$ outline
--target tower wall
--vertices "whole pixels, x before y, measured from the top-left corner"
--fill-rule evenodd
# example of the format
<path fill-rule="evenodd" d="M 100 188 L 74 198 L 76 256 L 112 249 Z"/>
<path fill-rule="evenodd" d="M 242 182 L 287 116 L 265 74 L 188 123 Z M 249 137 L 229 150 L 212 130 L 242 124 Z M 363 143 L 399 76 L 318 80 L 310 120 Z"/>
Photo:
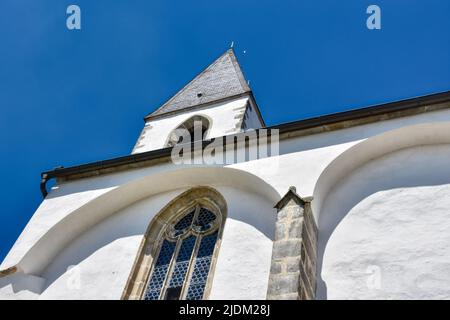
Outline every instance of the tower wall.
<path fill-rule="evenodd" d="M 235 99 L 201 108 L 197 108 L 172 115 L 168 115 L 161 118 L 151 119 L 147 120 L 132 152 L 133 153 L 138 153 L 165 148 L 170 133 L 185 121 L 196 115 L 200 115 L 206 117 L 210 122 L 210 127 L 206 139 L 237 133 L 242 131 L 242 123 L 246 123 L 246 127 L 251 128 L 260 128 L 261 124 L 255 113 L 254 108 L 247 112 L 247 108 L 250 98 L 248 97 L 243 97 Z"/>

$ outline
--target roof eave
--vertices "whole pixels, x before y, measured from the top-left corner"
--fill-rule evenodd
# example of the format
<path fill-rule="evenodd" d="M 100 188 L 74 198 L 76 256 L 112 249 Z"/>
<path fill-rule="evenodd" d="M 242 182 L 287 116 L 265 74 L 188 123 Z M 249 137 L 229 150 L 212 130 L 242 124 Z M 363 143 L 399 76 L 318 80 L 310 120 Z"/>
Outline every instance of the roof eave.
<path fill-rule="evenodd" d="M 322 116 L 266 127 L 266 129 L 279 129 L 280 139 L 291 138 L 295 132 L 302 132 L 306 135 L 327 131 L 336 130 L 378 121 L 386 120 L 385 115 L 390 115 L 387 119 L 397 118 L 430 111 L 450 108 L 450 91 L 440 93 L 394 102 Z M 166 148 L 124 156 L 107 160 L 90 163 L 66 168 L 58 168 L 48 171 L 42 173 L 41 189 L 44 195 L 46 194 L 45 185 L 48 180 L 54 178 L 62 178 L 72 176 L 78 176 L 89 173 L 91 176 L 109 172 L 115 168 L 123 166 L 137 166 L 142 163 L 170 157 L 172 148 Z M 203 146 L 208 145 L 212 140 L 203 141 Z M 245 133 L 231 134 L 230 136 L 238 136 Z M 365 122 L 362 119 L 370 119 Z"/>

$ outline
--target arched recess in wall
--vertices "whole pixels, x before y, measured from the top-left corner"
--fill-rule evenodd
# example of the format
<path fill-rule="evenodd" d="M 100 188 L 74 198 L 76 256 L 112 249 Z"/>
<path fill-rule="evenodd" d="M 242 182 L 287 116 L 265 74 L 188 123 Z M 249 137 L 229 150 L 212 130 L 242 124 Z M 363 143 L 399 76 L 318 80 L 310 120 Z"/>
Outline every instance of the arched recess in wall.
<path fill-rule="evenodd" d="M 120 210 L 142 199 L 164 192 L 195 186 L 218 185 L 244 189 L 262 196 L 272 203 L 279 201 L 281 196 L 272 186 L 262 179 L 252 174 L 238 169 L 217 167 L 189 167 L 164 171 L 138 178 L 123 184 L 99 196 L 73 211 L 56 223 L 40 237 L 31 243 L 26 243 L 19 250 L 24 253 L 16 258 L 17 262 L 12 264 L 18 271 L 26 274 L 41 275 L 51 261 L 70 243 L 91 227 Z"/>
<path fill-rule="evenodd" d="M 183 141 L 185 135 L 189 134 L 191 141 L 195 141 L 196 135 L 197 133 L 201 133 L 197 140 L 205 140 L 211 127 L 212 122 L 210 118 L 206 116 L 202 115 L 194 115 L 177 126 L 169 135 L 165 144 L 165 146 L 171 147 Z"/>
<path fill-rule="evenodd" d="M 227 213 L 227 204 L 222 195 L 212 187 L 197 187 L 184 192 L 171 201 L 152 219 L 145 233 L 129 278 L 121 299 L 149 299 L 153 300 L 162 299 L 186 299 L 207 299 L 211 288 L 212 280 Z M 202 214 L 210 217 L 207 221 L 211 220 L 206 227 L 201 227 Z M 214 239 L 214 243 L 211 248 L 206 248 L 210 239 Z M 209 256 L 205 255 L 206 251 L 213 249 Z M 186 257 L 180 258 L 180 250 Z M 204 257 L 199 257 L 201 251 Z M 201 263 L 197 267 L 197 260 Z M 203 269 L 208 270 L 205 275 Z M 164 281 L 165 277 L 171 281 Z M 166 253 L 162 248 L 167 248 Z M 191 282 L 194 277 L 196 282 Z"/>
<path fill-rule="evenodd" d="M 450 178 L 445 169 L 445 161 L 449 159 L 450 145 L 450 122 L 439 122 L 411 126 L 387 132 L 364 141 L 346 151 L 334 160 L 321 175 L 315 188 L 314 213 L 319 225 L 318 272 L 318 285 L 317 292 L 318 298 L 370 298 L 396 297 L 393 288 L 396 279 L 384 280 L 389 285 L 373 291 L 367 290 L 366 281 L 371 272 L 384 272 L 384 277 L 389 279 L 394 273 L 391 269 L 392 260 L 400 271 L 406 265 L 413 265 L 414 259 L 404 265 L 397 260 L 407 255 L 408 246 L 403 246 L 401 241 L 407 239 L 412 234 L 420 234 L 412 230 L 401 237 L 394 238 L 406 228 L 405 221 L 389 224 L 390 220 L 395 221 L 397 213 L 401 215 L 402 209 L 394 210 L 399 202 L 413 203 L 420 198 L 410 197 L 406 202 L 401 196 L 417 189 L 450 184 Z M 356 281 L 350 285 L 354 289 L 345 291 L 346 282 Z M 423 292 L 412 292 L 412 298 L 419 298 Z M 392 199 L 393 212 L 386 203 L 386 199 Z M 384 239 L 378 239 L 378 235 L 384 234 L 385 230 L 390 230 Z M 403 247 L 403 253 L 396 252 L 396 246 Z M 415 248 L 411 252 L 418 255 L 419 249 Z M 386 258 L 391 252 L 396 259 Z M 421 225 L 414 219 L 413 227 Z M 414 215 L 406 215 L 407 219 L 413 219 Z M 409 292 L 398 287 L 398 292 Z M 434 241 L 432 236 L 423 240 Z M 383 292 L 383 288 L 389 288 L 390 292 Z M 388 244 L 382 243 L 393 237 Z M 386 266 L 390 271 L 379 269 Z M 375 214 L 373 208 L 380 208 Z M 347 272 L 354 272 L 351 278 Z M 341 252 L 341 257 L 336 256 L 337 252 Z M 430 218 L 425 213 L 421 217 Z M 357 278 L 362 287 L 358 287 Z M 431 200 L 427 205 L 434 205 Z M 379 218 L 386 213 L 384 219 Z M 411 209 L 412 213 L 419 211 Z M 382 264 L 379 260 L 385 259 Z"/>
<path fill-rule="evenodd" d="M 388 153 L 405 148 L 421 145 L 440 144 L 445 144 L 450 142 L 450 122 L 435 122 L 409 126 L 386 132 L 370 138 L 359 143 L 353 146 L 334 159 L 323 171 L 316 183 L 313 193 L 314 200 L 312 204 L 313 213 L 317 222 L 319 221 L 322 205 L 328 193 L 339 180 L 346 176 L 358 167 L 372 159 L 376 158 Z"/>

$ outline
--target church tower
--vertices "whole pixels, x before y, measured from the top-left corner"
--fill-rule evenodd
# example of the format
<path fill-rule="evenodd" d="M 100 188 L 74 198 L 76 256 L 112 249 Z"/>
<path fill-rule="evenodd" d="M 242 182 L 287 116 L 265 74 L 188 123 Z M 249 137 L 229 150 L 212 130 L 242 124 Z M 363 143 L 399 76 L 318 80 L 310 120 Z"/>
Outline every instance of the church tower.
<path fill-rule="evenodd" d="M 201 121 L 203 135 L 203 139 L 209 139 L 237 133 L 248 130 L 260 128 L 265 126 L 264 122 L 247 81 L 244 77 L 233 50 L 229 49 L 198 75 L 171 98 L 156 110 L 145 117 L 145 124 L 133 150 L 132 154 L 155 150 L 173 146 L 178 140 L 173 130 L 181 128 L 191 131 L 195 122 Z"/>

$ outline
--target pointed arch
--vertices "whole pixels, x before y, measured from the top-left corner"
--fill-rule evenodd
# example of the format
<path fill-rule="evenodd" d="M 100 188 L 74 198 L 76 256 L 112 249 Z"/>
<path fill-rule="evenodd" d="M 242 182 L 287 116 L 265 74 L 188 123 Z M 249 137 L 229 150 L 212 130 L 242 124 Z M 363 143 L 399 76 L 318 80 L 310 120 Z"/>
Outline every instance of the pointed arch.
<path fill-rule="evenodd" d="M 121 299 L 158 299 L 169 298 L 174 292 L 177 297 L 184 298 L 188 296 L 206 299 L 209 295 L 227 213 L 227 205 L 225 200 L 219 192 L 210 187 L 196 187 L 183 193 L 171 201 L 153 218 L 148 227 L 140 246 L 123 294 Z M 207 242 L 213 243 L 208 258 L 208 269 L 205 282 L 200 284 L 200 293 L 192 294 L 194 285 L 191 281 L 196 275 L 200 253 L 202 249 L 202 245 Z M 184 257 L 182 275 L 175 287 L 171 285 L 173 281 L 172 277 L 179 267 L 181 252 L 188 250 L 188 258 Z M 206 228 L 200 223 L 202 211 L 216 216 Z M 154 285 L 154 275 L 159 271 L 159 283 Z M 182 231 L 177 227 L 183 224 L 187 226 Z M 163 266 L 161 260 L 166 260 Z M 175 291 L 169 292 L 174 287 Z"/>

